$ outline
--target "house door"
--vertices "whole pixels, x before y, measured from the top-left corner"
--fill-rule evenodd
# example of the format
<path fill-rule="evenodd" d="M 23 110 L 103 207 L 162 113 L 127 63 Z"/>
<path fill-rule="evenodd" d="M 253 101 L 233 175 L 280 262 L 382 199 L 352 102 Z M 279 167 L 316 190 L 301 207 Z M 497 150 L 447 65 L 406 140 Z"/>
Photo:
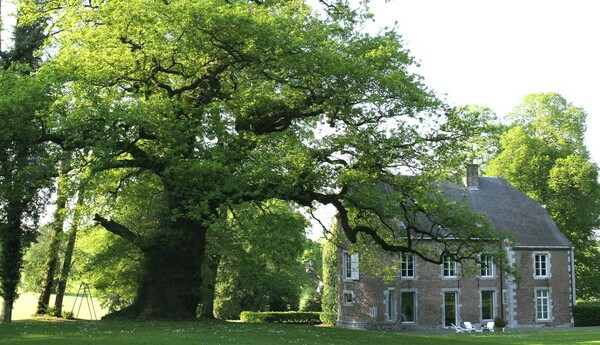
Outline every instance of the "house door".
<path fill-rule="evenodd" d="M 451 327 L 451 324 L 457 325 L 457 292 L 444 292 L 444 327 Z"/>

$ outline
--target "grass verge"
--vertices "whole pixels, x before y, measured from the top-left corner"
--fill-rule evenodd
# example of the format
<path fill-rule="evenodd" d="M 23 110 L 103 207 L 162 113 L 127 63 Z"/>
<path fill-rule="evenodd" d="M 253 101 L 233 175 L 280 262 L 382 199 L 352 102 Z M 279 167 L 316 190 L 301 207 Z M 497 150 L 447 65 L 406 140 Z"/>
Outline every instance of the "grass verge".
<path fill-rule="evenodd" d="M 249 324 L 212 321 L 101 321 L 63 321 L 49 322 L 24 320 L 6 324 L 0 324 L 0 344 L 17 344 L 72 345 L 95 344 L 128 345 L 143 344 L 147 345 L 158 344 L 202 344 L 206 345 L 217 344 L 249 344 L 376 344 L 380 345 L 393 344 L 411 345 L 434 344 L 456 345 L 461 344 L 585 344 L 600 344 L 600 331 L 575 329 L 564 331 L 517 332 L 472 334 L 409 334 L 374 332 L 309 326 L 274 324 Z"/>

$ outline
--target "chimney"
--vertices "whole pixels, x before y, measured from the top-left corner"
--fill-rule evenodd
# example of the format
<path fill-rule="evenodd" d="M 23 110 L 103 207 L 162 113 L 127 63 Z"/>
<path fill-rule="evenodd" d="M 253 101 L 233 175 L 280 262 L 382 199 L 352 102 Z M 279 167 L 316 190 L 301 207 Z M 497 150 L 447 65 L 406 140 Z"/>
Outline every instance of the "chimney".
<path fill-rule="evenodd" d="M 468 190 L 479 190 L 479 176 L 478 171 L 479 167 L 478 164 L 468 164 L 466 167 L 466 179 L 465 183 Z"/>

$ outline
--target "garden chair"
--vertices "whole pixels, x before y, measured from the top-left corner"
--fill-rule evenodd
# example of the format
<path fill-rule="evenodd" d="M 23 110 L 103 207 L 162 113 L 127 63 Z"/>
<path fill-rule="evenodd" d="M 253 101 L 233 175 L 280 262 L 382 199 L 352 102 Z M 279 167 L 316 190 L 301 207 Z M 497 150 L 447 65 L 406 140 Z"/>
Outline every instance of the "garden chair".
<path fill-rule="evenodd" d="M 467 332 L 466 329 L 460 326 L 457 326 L 452 323 L 451 322 L 451 326 L 455 329 L 456 333 L 463 333 Z"/>
<path fill-rule="evenodd" d="M 483 330 L 481 329 L 476 329 L 471 322 L 466 321 L 464 322 L 465 328 L 465 330 L 470 333 L 471 332 L 483 332 Z"/>
<path fill-rule="evenodd" d="M 492 321 L 489 322 L 488 321 L 486 325 L 482 327 L 482 330 L 485 331 L 494 332 L 494 322 Z"/>

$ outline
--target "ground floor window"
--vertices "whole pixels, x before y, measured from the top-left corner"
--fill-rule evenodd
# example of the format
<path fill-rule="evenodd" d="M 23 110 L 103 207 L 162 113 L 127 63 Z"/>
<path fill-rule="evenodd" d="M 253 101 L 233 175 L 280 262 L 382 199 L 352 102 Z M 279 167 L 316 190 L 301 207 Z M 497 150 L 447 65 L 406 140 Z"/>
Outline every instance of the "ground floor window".
<path fill-rule="evenodd" d="M 550 320 L 550 290 L 541 288 L 543 289 L 536 289 L 535 294 L 536 292 L 536 320 L 541 321 L 546 321 Z"/>
<path fill-rule="evenodd" d="M 354 303 L 354 296 L 353 291 L 347 290 L 346 289 L 343 293 L 343 305 L 348 306 L 352 306 Z"/>
<path fill-rule="evenodd" d="M 494 313 L 495 309 L 495 291 L 491 290 L 485 290 L 481 292 L 481 320 L 491 320 L 495 317 Z"/>
<path fill-rule="evenodd" d="M 447 291 L 443 293 L 443 299 L 444 305 L 443 309 L 444 313 L 443 318 L 445 327 L 450 327 L 453 325 L 457 325 L 458 305 L 458 292 L 454 291 Z"/>
<path fill-rule="evenodd" d="M 403 291 L 401 294 L 401 321 L 403 322 L 410 323 L 415 322 L 416 318 L 416 296 L 415 292 L 409 291 Z"/>

